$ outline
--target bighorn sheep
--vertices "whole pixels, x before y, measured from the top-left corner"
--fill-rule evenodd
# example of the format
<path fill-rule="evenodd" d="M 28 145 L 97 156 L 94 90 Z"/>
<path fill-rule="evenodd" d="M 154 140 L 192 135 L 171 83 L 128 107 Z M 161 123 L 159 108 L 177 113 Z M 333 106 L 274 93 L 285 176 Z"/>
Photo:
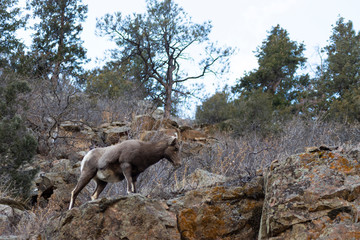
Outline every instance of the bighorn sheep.
<path fill-rule="evenodd" d="M 95 179 L 97 186 L 91 198 L 92 200 L 97 199 L 100 194 L 109 182 L 119 182 L 125 178 L 127 182 L 127 193 L 136 193 L 135 184 L 136 180 L 140 173 L 141 173 L 150 166 L 165 158 L 171 162 L 176 167 L 180 167 L 179 146 L 177 137 L 171 137 L 171 138 L 156 142 L 145 142 L 137 140 L 128 140 L 112 146 L 101 148 L 96 148 L 88 152 L 84 157 L 81 163 L 81 173 L 77 184 L 71 194 L 70 209 L 74 206 L 74 201 L 81 190 L 89 183 L 91 179 Z"/>

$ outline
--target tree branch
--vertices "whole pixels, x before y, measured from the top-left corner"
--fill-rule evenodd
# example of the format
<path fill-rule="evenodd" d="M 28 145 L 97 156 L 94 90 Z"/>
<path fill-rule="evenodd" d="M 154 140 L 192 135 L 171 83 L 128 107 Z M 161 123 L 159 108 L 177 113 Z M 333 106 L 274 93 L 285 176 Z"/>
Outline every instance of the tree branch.
<path fill-rule="evenodd" d="M 221 55 L 217 57 L 210 63 L 206 64 L 203 68 L 203 69 L 202 73 L 196 76 L 188 77 L 185 78 L 180 80 L 175 80 L 174 82 L 178 83 L 187 81 L 191 79 L 197 79 L 203 77 L 206 73 L 209 68 L 219 59 L 223 56 Z"/>

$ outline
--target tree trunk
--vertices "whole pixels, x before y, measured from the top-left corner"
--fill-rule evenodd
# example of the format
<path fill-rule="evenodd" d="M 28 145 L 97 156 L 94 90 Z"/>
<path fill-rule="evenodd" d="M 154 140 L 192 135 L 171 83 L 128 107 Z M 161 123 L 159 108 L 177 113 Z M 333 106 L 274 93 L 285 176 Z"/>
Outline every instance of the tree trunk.
<path fill-rule="evenodd" d="M 164 118 L 168 119 L 169 118 L 170 118 L 171 109 L 172 101 L 171 95 L 172 93 L 172 84 L 170 87 L 168 84 L 168 86 L 165 91 L 166 91 L 164 111 Z"/>
<path fill-rule="evenodd" d="M 174 59 L 172 58 L 169 59 L 168 65 L 167 76 L 165 90 L 165 99 L 164 114 L 164 118 L 168 119 L 170 116 L 172 105 L 172 93 L 174 81 L 173 80 L 173 71 L 175 70 Z"/>
<path fill-rule="evenodd" d="M 62 60 L 63 58 L 64 38 L 65 18 L 65 5 L 61 5 L 61 12 L 60 27 L 59 36 L 58 47 L 55 59 L 55 64 L 53 74 L 51 78 L 51 79 L 53 86 L 54 91 L 56 91 L 58 86 L 60 73 Z"/>

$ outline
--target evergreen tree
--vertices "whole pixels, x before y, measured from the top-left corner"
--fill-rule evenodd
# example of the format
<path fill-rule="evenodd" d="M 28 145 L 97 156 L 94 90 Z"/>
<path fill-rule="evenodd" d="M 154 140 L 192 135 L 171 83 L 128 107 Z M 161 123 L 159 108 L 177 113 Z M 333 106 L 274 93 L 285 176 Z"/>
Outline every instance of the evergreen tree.
<path fill-rule="evenodd" d="M 16 56 L 18 53 L 23 51 L 24 45 L 20 41 L 20 40 L 16 38 L 16 31 L 22 27 L 23 27 L 26 21 L 26 18 L 21 18 L 20 14 L 21 14 L 20 8 L 14 6 L 17 4 L 18 0 L 1 0 L 0 5 L 0 70 L 6 68 L 11 67 L 16 61 Z"/>
<path fill-rule="evenodd" d="M 296 73 L 297 69 L 305 64 L 306 60 L 303 54 L 305 48 L 304 44 L 299 44 L 295 41 L 291 41 L 286 30 L 277 25 L 278 26 L 272 28 L 267 38 L 257 50 L 256 55 L 259 65 L 258 69 L 252 71 L 244 75 L 245 76 L 238 80 L 236 85 L 232 89 L 233 93 L 248 94 L 259 89 L 264 92 L 272 94 L 274 98 L 274 105 L 287 105 L 298 98 L 301 90 L 309 84 L 309 79 L 307 75 L 297 76 Z"/>
<path fill-rule="evenodd" d="M 81 0 L 31 0 L 28 6 L 33 10 L 33 16 L 40 21 L 33 26 L 35 33 L 33 37 L 32 50 L 35 59 L 36 65 L 34 70 L 36 75 L 44 77 L 50 76 L 54 89 L 56 89 L 62 78 L 69 77 L 79 83 L 79 77 L 83 72 L 82 64 L 86 61 L 86 51 L 82 45 L 84 43 L 80 38 L 80 34 L 83 28 L 81 24 L 85 20 L 87 12 L 87 5 L 83 5 Z"/>
<path fill-rule="evenodd" d="M 19 115 L 16 114 L 16 110 L 21 102 L 19 98 L 22 94 L 31 91 L 27 84 L 28 83 L 11 79 L 11 83 L 0 86 L 0 172 L 1 180 L 14 189 L 16 194 L 26 198 L 30 189 L 31 181 L 36 173 L 36 169 L 26 170 L 24 164 L 31 163 L 36 152 L 37 143 L 34 137 L 27 130 L 24 123 Z M 5 83 L 5 80 L 2 76 L 0 79 Z M 11 78 L 11 76 L 7 76 L 7 78 Z"/>
<path fill-rule="evenodd" d="M 235 135 L 243 135 L 251 133 L 256 133 L 260 135 L 265 136 L 271 133 L 276 133 L 278 130 L 277 118 L 274 113 L 273 98 L 273 94 L 268 92 L 264 92 L 260 89 L 253 92 L 247 96 L 241 96 L 233 102 L 234 108 L 233 121 L 229 124 L 231 124 Z"/>
<path fill-rule="evenodd" d="M 86 82 L 86 91 L 90 94 L 99 94 L 103 97 L 112 99 L 120 97 L 128 98 L 134 98 L 143 99 L 149 95 L 146 90 L 150 88 L 141 82 L 141 68 L 135 63 L 129 59 L 126 61 L 111 61 L 101 68 L 97 68 L 92 70 L 87 73 Z"/>
<path fill-rule="evenodd" d="M 196 112 L 196 120 L 200 123 L 206 123 L 210 124 L 219 123 L 228 119 L 232 117 L 231 114 L 233 113 L 231 108 L 231 104 L 228 103 L 229 94 L 225 92 L 218 92 L 201 103 L 201 106 L 198 106 Z"/>
<path fill-rule="evenodd" d="M 322 83 L 324 87 L 323 91 L 327 93 L 327 97 L 339 96 L 343 98 L 347 91 L 359 88 L 360 86 L 360 34 L 355 32 L 353 28 L 353 23 L 350 21 L 344 23 L 344 18 L 340 17 L 333 28 L 333 32 L 329 41 L 329 45 L 325 47 L 325 52 L 327 53 L 328 57 L 326 61 L 324 74 L 322 77 Z"/>
<path fill-rule="evenodd" d="M 327 54 L 327 58 L 322 69 L 318 68 L 319 72 L 319 76 L 316 82 L 318 91 L 317 93 L 318 98 L 322 100 L 319 104 L 321 106 L 320 110 L 327 111 L 329 119 L 346 122 L 360 121 L 360 115 L 358 114 L 360 107 L 359 95 L 360 83 L 360 34 L 355 32 L 351 21 L 345 22 L 344 18 L 340 17 L 333 28 L 332 35 L 330 36 L 329 43 L 324 49 Z"/>

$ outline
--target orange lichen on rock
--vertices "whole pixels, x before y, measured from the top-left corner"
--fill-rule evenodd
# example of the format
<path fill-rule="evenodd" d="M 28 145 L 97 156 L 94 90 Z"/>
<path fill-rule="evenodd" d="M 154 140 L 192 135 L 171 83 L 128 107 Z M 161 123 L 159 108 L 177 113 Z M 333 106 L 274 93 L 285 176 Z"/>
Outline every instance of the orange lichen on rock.
<path fill-rule="evenodd" d="M 349 160 L 341 156 L 339 156 L 331 162 L 330 167 L 332 169 L 337 171 L 342 172 L 346 174 L 350 174 L 353 172 L 354 168 L 354 167 L 349 161 Z M 358 164 L 357 167 L 359 167 Z"/>
<path fill-rule="evenodd" d="M 195 237 L 196 225 L 196 214 L 194 210 L 192 209 L 185 209 L 179 213 L 178 219 L 179 225 L 180 233 L 183 239 L 189 240 L 196 239 Z"/>
<path fill-rule="evenodd" d="M 316 147 L 316 151 L 309 151 L 305 153 L 294 155 L 280 161 L 269 168 L 265 181 L 266 185 L 265 201 L 260 235 L 258 239 L 359 239 L 360 227 L 358 212 L 360 212 L 357 207 L 360 202 L 360 165 L 358 159 L 352 155 L 348 155 L 343 151 L 332 151 Z"/>

